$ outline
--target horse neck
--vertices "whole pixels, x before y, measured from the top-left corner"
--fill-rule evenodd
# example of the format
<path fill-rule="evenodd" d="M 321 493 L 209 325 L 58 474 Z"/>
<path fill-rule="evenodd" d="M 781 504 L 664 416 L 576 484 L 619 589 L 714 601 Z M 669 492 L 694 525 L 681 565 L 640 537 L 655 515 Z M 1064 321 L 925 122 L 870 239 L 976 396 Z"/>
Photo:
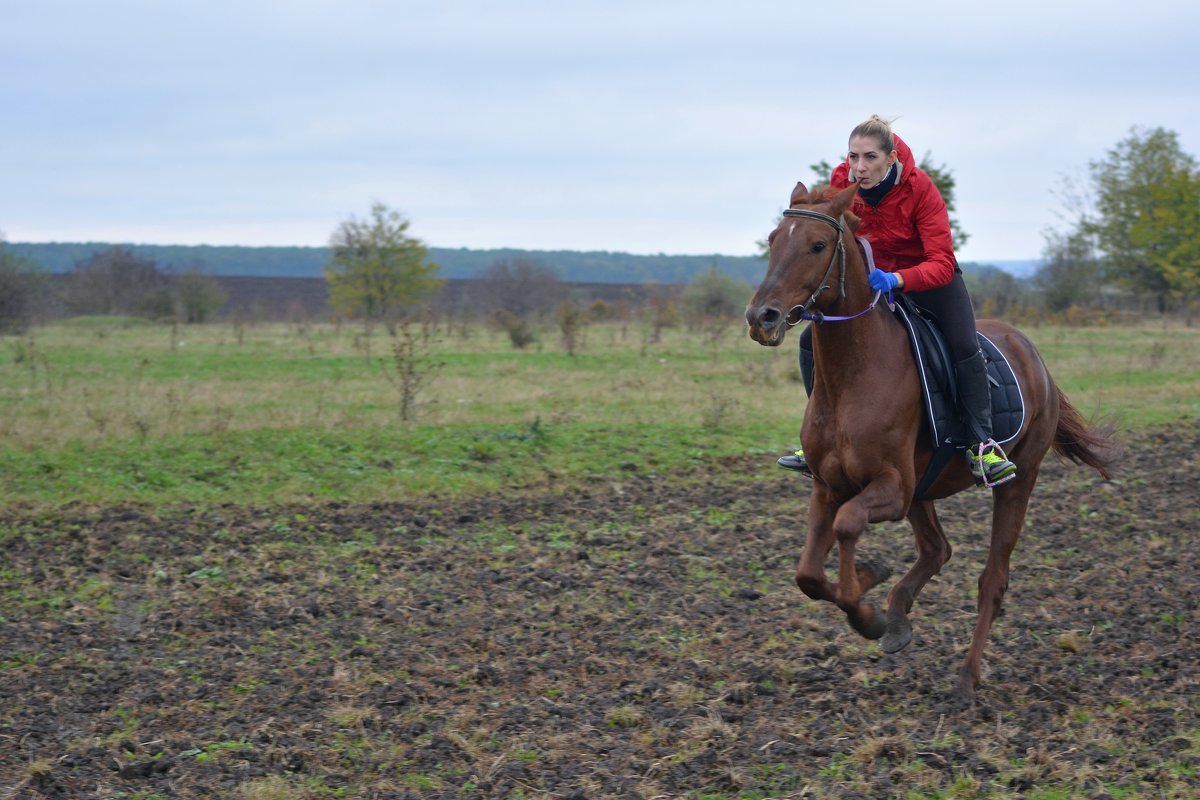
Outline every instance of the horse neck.
<path fill-rule="evenodd" d="M 898 379 L 907 365 L 908 344 L 905 332 L 886 305 L 886 298 L 882 298 L 870 312 L 849 320 L 815 324 L 813 328 L 813 344 L 815 356 L 825 378 L 835 384 L 869 382 L 875 387 L 887 379 L 886 374 L 895 373 Z M 856 314 L 870 306 L 874 295 L 865 278 L 866 270 L 864 263 L 858 259 L 847 260 L 846 295 L 823 311 L 828 316 L 848 316 Z"/>

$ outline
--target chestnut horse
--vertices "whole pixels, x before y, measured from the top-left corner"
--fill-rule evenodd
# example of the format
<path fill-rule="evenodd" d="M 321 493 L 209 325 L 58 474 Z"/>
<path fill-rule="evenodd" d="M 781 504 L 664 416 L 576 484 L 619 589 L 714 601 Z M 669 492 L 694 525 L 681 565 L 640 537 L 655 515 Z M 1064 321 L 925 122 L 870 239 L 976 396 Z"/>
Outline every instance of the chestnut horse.
<path fill-rule="evenodd" d="M 805 412 L 802 433 L 803 451 L 814 475 L 808 515 L 808 533 L 795 579 L 806 596 L 834 603 L 846 613 L 852 628 L 867 639 L 879 639 L 884 652 L 897 652 L 910 643 L 912 635 L 908 614 L 918 593 L 951 557 L 951 549 L 937 516 L 934 502 L 975 486 L 965 458 L 956 457 L 918 500 L 913 492 L 933 456 L 915 362 L 905 328 L 868 285 L 868 262 L 853 233 L 859 221 L 848 212 L 856 186 L 829 195 L 797 185 L 782 221 L 769 236 L 769 269 L 745 312 L 751 338 L 765 346 L 779 346 L 787 330 L 804 319 L 813 319 L 814 387 Z M 1057 386 L 1032 342 L 1015 328 L 995 320 L 980 320 L 977 328 L 1000 348 L 1012 367 L 1026 405 L 1023 425 L 1006 452 L 1018 468 L 1015 478 L 992 489 L 992 526 L 988 559 L 979 580 L 977 620 L 971 645 L 959 672 L 957 691 L 972 699 L 979 684 L 984 645 L 1007 588 L 1011 554 L 1017 542 L 1043 458 L 1049 450 L 1110 477 L 1105 434 L 1090 430 Z M 864 593 L 888 577 L 890 571 L 873 563 L 855 561 L 855 548 L 868 523 L 907 518 L 915 535 L 917 557 L 913 566 L 890 590 L 883 613 L 864 599 Z M 835 542 L 840 555 L 836 585 L 826 578 L 824 564 Z"/>

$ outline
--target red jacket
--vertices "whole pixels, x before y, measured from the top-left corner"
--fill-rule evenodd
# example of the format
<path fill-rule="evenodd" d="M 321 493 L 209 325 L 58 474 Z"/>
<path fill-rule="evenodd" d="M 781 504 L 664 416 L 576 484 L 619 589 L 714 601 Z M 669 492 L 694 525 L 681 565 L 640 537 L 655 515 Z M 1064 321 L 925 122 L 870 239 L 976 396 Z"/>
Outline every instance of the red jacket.
<path fill-rule="evenodd" d="M 902 169 L 896 183 L 875 208 L 856 195 L 850 210 L 862 220 L 856 234 L 870 240 L 877 268 L 902 274 L 905 292 L 918 292 L 938 288 L 950 282 L 954 276 L 956 265 L 948 214 L 945 203 L 932 179 L 918 167 L 910 149 L 899 137 L 895 135 L 896 154 Z M 848 162 L 843 162 L 834 169 L 830 182 L 831 191 L 843 189 L 851 184 Z"/>

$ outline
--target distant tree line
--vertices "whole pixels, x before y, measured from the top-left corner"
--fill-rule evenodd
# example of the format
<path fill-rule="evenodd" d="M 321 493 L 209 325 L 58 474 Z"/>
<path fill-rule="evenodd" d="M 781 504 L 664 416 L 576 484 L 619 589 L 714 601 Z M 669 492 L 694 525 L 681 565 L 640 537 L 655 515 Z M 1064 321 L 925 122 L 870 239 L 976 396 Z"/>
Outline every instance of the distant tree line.
<path fill-rule="evenodd" d="M 609 283 L 632 284 L 647 282 L 686 284 L 715 264 L 723 273 L 751 282 L 762 276 L 762 264 L 756 256 L 643 254 L 600 251 L 544 251 L 510 248 L 476 249 L 426 247 L 429 259 L 437 265 L 440 279 L 480 279 L 496 262 L 528 259 L 551 265 L 560 279 L 569 283 Z M 328 246 L 273 246 L 155 245 L 101 242 L 87 243 L 36 243 L 14 242 L 9 245 L 14 253 L 31 258 L 52 274 L 68 273 L 96 252 L 118 246 L 161 265 L 192 265 L 210 276 L 301 277 L 322 278 L 330 257 Z"/>

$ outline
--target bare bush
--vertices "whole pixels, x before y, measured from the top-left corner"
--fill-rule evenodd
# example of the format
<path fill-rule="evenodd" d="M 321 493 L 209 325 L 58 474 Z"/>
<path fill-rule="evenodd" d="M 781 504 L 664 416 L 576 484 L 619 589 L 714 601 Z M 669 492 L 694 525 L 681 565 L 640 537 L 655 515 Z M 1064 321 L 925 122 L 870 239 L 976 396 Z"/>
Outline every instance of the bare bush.
<path fill-rule="evenodd" d="M 407 320 L 396 325 L 392 337 L 392 372 L 389 377 L 399 393 L 401 422 L 410 423 L 416 420 L 419 396 L 441 364 L 433 357 L 433 339 L 432 325 L 427 322 L 420 324 Z"/>
<path fill-rule="evenodd" d="M 117 246 L 94 254 L 87 260 L 78 264 L 69 277 L 65 297 L 66 306 L 71 313 L 83 315 L 112 315 L 129 314 L 156 319 L 174 317 L 174 306 L 169 282 L 153 260 L 139 258 L 130 250 Z"/>

